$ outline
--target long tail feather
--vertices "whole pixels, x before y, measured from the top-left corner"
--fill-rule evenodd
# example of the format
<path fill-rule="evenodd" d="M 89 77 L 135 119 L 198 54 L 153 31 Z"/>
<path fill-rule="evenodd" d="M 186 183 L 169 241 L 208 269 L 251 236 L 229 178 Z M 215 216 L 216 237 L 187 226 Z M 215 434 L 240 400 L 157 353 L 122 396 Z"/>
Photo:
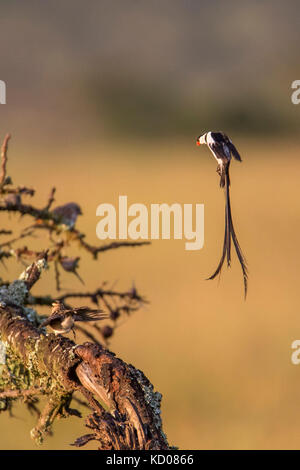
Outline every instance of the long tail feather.
<path fill-rule="evenodd" d="M 230 193 L 229 189 L 230 185 L 229 168 L 229 163 L 223 175 L 223 180 L 221 174 L 221 179 L 225 184 L 220 184 L 221 186 L 225 186 L 225 231 L 222 255 L 218 266 L 214 274 L 209 277 L 208 280 L 213 280 L 221 271 L 227 254 L 227 262 L 228 268 L 231 264 L 231 238 L 232 238 L 239 261 L 243 272 L 244 290 L 245 299 L 246 299 L 248 287 L 248 273 L 247 264 L 238 241 L 233 225 L 231 212 Z"/>
<path fill-rule="evenodd" d="M 244 293 L 245 299 L 246 299 L 248 287 L 248 270 L 246 260 L 243 254 L 237 238 L 235 232 L 232 221 L 231 214 L 230 212 L 230 229 L 231 235 L 236 251 L 242 270 L 243 274 L 244 288 Z"/>
<path fill-rule="evenodd" d="M 77 271 L 73 271 L 73 272 L 75 275 L 84 286 L 85 284 L 83 280 Z"/>
<path fill-rule="evenodd" d="M 229 169 L 229 164 L 228 164 L 225 169 L 225 212 L 227 228 L 228 235 L 227 240 L 227 248 L 226 246 L 227 254 L 227 266 L 230 267 L 231 263 L 231 212 L 230 199 L 229 188 L 230 184 Z"/>
<path fill-rule="evenodd" d="M 238 258 L 242 268 L 244 285 L 244 293 L 246 298 L 247 294 L 248 282 L 248 273 L 247 264 L 245 258 L 243 254 L 236 235 L 235 232 L 232 219 L 231 210 L 230 198 L 229 189 L 230 182 L 229 181 L 229 173 L 226 173 L 226 177 L 228 180 L 228 182 L 226 178 L 226 204 L 227 208 L 228 222 L 230 237 L 233 241 Z M 227 258 L 228 256 L 228 250 L 227 252 Z M 229 260 L 230 258 L 230 252 L 229 254 Z"/>
<path fill-rule="evenodd" d="M 228 218 L 226 209 L 226 205 L 225 207 L 225 231 L 224 238 L 222 255 L 218 266 L 215 272 L 206 280 L 211 280 L 213 279 L 220 273 L 224 263 L 227 251 L 228 245 L 228 238 L 229 240 L 229 245 L 230 243 L 230 234 L 228 222 Z"/>
<path fill-rule="evenodd" d="M 227 225 L 225 222 L 225 233 L 223 246 L 223 250 L 221 258 L 218 266 L 216 270 L 207 280 L 211 280 L 213 279 L 220 273 L 224 263 L 227 249 L 227 240 L 228 236 Z"/>

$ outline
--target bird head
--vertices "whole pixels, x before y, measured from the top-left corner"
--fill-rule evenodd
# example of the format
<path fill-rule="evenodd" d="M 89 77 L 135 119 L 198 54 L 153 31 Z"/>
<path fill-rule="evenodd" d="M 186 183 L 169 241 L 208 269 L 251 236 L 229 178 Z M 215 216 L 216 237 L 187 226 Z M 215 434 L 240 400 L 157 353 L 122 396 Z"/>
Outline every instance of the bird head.
<path fill-rule="evenodd" d="M 81 208 L 77 203 L 71 203 L 74 211 L 77 215 L 83 215 Z"/>
<path fill-rule="evenodd" d="M 196 145 L 199 146 L 206 143 L 205 139 L 206 133 L 202 135 L 199 135 L 196 140 Z"/>
<path fill-rule="evenodd" d="M 53 303 L 52 301 L 52 307 L 55 308 L 59 308 L 63 307 L 63 303 L 61 301 L 57 300 L 56 299 Z"/>

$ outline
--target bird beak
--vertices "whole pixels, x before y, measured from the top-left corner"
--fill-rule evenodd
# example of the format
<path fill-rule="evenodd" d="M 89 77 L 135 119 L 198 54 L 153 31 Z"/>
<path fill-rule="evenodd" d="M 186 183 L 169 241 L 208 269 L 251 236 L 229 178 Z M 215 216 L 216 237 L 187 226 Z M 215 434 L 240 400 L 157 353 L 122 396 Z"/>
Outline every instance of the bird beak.
<path fill-rule="evenodd" d="M 201 144 L 199 140 L 197 140 L 196 143 L 197 146 L 200 146 Z"/>

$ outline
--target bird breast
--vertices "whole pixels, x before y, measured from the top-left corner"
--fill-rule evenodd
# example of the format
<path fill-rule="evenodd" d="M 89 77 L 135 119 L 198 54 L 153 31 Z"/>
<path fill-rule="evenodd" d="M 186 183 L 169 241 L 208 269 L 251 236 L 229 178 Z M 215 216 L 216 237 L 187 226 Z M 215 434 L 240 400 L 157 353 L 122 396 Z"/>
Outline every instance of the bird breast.
<path fill-rule="evenodd" d="M 73 328 L 74 324 L 74 320 L 72 316 L 71 315 L 67 315 L 61 323 L 63 329 L 67 330 L 71 330 Z"/>

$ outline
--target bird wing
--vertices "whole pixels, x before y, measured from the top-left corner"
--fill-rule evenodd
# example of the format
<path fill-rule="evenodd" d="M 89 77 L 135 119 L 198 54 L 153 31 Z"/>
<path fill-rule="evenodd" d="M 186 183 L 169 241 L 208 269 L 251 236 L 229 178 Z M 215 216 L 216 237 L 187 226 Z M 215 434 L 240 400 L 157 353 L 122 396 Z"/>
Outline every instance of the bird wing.
<path fill-rule="evenodd" d="M 43 327 L 49 325 L 53 320 L 58 319 L 62 319 L 62 313 L 55 313 L 51 315 L 40 324 L 40 327 Z"/>
<path fill-rule="evenodd" d="M 73 317 L 75 321 L 94 321 L 101 320 L 109 317 L 107 315 L 105 312 L 104 314 L 102 310 L 93 310 L 87 307 L 80 307 L 72 310 L 73 313 Z"/>
<path fill-rule="evenodd" d="M 213 142 L 209 142 L 208 145 L 210 149 L 218 159 L 225 160 L 229 160 L 230 158 L 230 152 L 227 150 L 228 146 L 224 145 L 224 142 L 219 142 L 215 141 Z"/>
<path fill-rule="evenodd" d="M 227 135 L 223 133 L 223 135 L 224 139 L 230 150 L 233 156 L 236 160 L 241 162 L 242 160 L 240 155 L 235 146 Z"/>
<path fill-rule="evenodd" d="M 230 143 L 228 145 L 230 149 L 233 156 L 236 160 L 241 162 L 242 160 L 240 155 L 233 143 L 230 140 Z"/>

